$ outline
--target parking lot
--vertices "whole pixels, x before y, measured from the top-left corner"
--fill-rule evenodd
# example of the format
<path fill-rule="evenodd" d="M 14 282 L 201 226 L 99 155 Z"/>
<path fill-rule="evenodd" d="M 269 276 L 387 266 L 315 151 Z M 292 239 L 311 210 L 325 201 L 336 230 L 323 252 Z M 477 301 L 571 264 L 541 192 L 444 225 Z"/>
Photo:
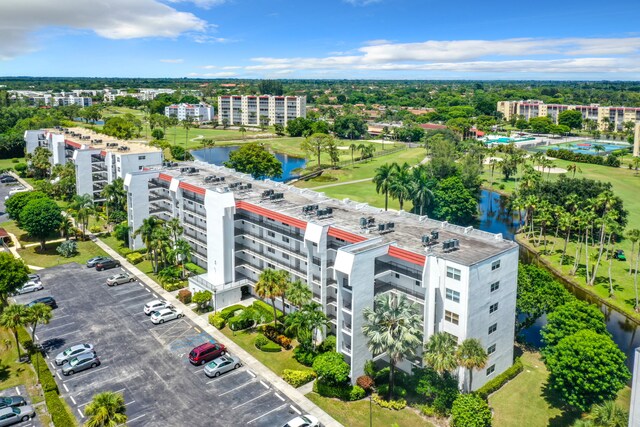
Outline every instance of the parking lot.
<path fill-rule="evenodd" d="M 148 288 L 138 281 L 114 287 L 105 286 L 105 280 L 111 275 L 121 272 L 120 268 L 99 272 L 77 264 L 69 264 L 39 271 L 45 289 L 35 293 L 17 296 L 17 302 L 26 303 L 43 296 L 52 295 L 59 304 L 49 325 L 40 325 L 36 332 L 37 340 L 47 351 L 48 360 L 63 395 L 80 421 L 84 421 L 83 409 L 96 393 L 107 390 L 122 392 L 125 399 L 129 426 L 181 425 L 198 426 L 224 425 L 229 426 L 280 426 L 299 414 L 300 410 L 285 396 L 276 392 L 259 374 L 243 367 L 214 379 L 206 377 L 203 366 L 192 366 L 187 359 L 189 351 L 197 345 L 213 340 L 211 336 L 200 330 L 186 317 L 155 326 L 143 312 L 143 304 L 158 297 Z M 100 366 L 65 377 L 53 361 L 56 354 L 68 347 L 80 343 L 92 343 L 101 361 Z"/>
<path fill-rule="evenodd" d="M 23 188 L 22 184 L 16 183 L 0 183 L 0 223 L 4 222 L 9 220 L 8 216 L 5 210 L 5 197 L 9 196 L 9 193 L 13 190 Z"/>
<path fill-rule="evenodd" d="M 25 388 L 26 387 L 22 386 L 13 387 L 6 389 L 0 391 L 0 397 L 17 396 L 15 395 L 22 396 L 26 400 L 28 405 L 33 405 Z M 19 427 L 41 427 L 42 425 L 37 415 L 28 421 L 15 424 L 12 426 Z"/>

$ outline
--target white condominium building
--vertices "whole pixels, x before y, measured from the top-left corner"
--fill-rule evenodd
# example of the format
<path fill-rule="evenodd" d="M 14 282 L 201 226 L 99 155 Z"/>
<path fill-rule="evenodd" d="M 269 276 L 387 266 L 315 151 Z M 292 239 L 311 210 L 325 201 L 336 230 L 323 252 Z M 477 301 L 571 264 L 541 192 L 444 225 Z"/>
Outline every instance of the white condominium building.
<path fill-rule="evenodd" d="M 600 130 L 607 130 L 609 123 L 613 124 L 616 131 L 622 131 L 624 128 L 623 123 L 627 122 L 640 123 L 640 108 L 632 107 L 620 107 L 600 106 L 599 104 L 581 105 L 551 104 L 546 104 L 542 101 L 536 100 L 528 100 L 524 101 L 499 101 L 497 104 L 497 111 L 503 114 L 504 118 L 508 120 L 512 117 L 522 116 L 526 120 L 537 117 L 550 117 L 557 125 L 559 112 L 570 110 L 576 110 L 581 112 L 584 120 L 588 119 L 597 122 Z"/>
<path fill-rule="evenodd" d="M 352 381 L 363 374 L 364 362 L 372 358 L 363 332 L 363 308 L 373 306 L 374 297 L 381 294 L 404 295 L 416 305 L 423 323 L 424 341 L 438 331 L 448 332 L 460 342 L 469 337 L 479 339 L 489 355 L 487 367 L 473 375 L 473 389 L 478 388 L 512 365 L 518 259 L 518 245 L 495 234 L 453 225 L 404 212 L 388 212 L 346 199 L 342 201 L 328 198 L 321 193 L 269 181 L 255 181 L 248 175 L 194 161 L 177 167 L 135 172 L 127 175 L 125 182 L 128 198 L 129 225 L 135 231 L 150 214 L 165 220 L 178 217 L 184 227 L 184 238 L 192 245 L 194 262 L 206 269 L 208 273 L 188 279 L 191 291 L 209 290 L 213 293 L 216 309 L 238 302 L 244 295 L 253 294 L 254 285 L 263 270 L 268 268 L 287 271 L 291 280 L 302 280 L 312 290 L 313 300 L 320 304 L 331 321 L 330 332 L 337 336 L 337 349 L 350 365 Z M 404 362 L 400 367 L 410 373 L 412 364 L 421 365 L 421 354 L 417 359 Z M 142 243 L 139 237 L 131 237 L 131 247 L 140 248 Z M 467 372 L 460 370 L 461 385 Z"/>
<path fill-rule="evenodd" d="M 175 117 L 181 121 L 189 119 L 194 122 L 211 122 L 214 117 L 214 108 L 206 103 L 194 104 L 180 103 L 182 104 L 175 104 L 165 107 L 165 116 L 170 117 Z"/>
<path fill-rule="evenodd" d="M 127 173 L 138 171 L 151 166 L 160 166 L 163 162 L 163 155 L 161 149 L 144 144 L 120 140 L 82 128 L 65 128 L 59 127 L 54 129 L 30 130 L 26 131 L 24 135 L 27 153 L 33 153 L 37 147 L 44 147 L 52 152 L 51 165 L 74 162 L 76 171 L 76 189 L 78 195 L 90 194 L 95 202 L 103 201 L 101 194 L 103 187 L 118 178 L 124 178 Z"/>
<path fill-rule="evenodd" d="M 257 96 L 251 95 L 229 95 L 229 96 L 218 96 L 218 123 L 222 125 L 225 122 L 230 125 L 247 125 L 252 126 L 282 124 L 286 125 L 288 121 L 300 117 L 306 117 L 306 96 L 281 96 L 261 95 Z"/>

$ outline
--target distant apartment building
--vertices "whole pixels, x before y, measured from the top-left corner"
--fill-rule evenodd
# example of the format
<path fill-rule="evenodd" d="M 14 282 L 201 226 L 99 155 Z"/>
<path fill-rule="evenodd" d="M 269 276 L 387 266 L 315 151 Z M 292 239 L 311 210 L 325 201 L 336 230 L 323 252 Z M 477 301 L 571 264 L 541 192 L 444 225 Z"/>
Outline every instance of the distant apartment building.
<path fill-rule="evenodd" d="M 623 107 L 601 106 L 599 104 L 581 105 L 551 104 L 546 104 L 542 101 L 536 100 L 528 100 L 524 101 L 499 101 L 497 104 L 497 111 L 503 114 L 504 118 L 508 121 L 512 117 L 522 116 L 526 120 L 536 117 L 550 117 L 557 125 L 558 121 L 558 116 L 562 111 L 571 110 L 576 110 L 581 112 L 584 120 L 588 119 L 596 122 L 601 130 L 608 130 L 608 123 L 612 123 L 615 131 L 622 131 L 624 122 L 640 123 L 640 108 L 634 107 Z"/>
<path fill-rule="evenodd" d="M 640 347 L 635 349 L 632 372 L 633 373 L 631 388 L 632 392 L 630 406 L 629 422 L 628 427 L 640 427 Z"/>
<path fill-rule="evenodd" d="M 93 104 L 92 98 L 87 96 L 83 96 L 79 93 L 74 93 L 76 92 L 55 94 L 39 91 L 10 91 L 12 101 L 13 100 L 25 100 L 29 105 L 40 106 L 49 106 L 56 107 L 60 106 L 77 105 L 81 107 L 87 107 Z"/>
<path fill-rule="evenodd" d="M 180 103 L 182 104 L 175 104 L 165 107 L 165 116 L 170 117 L 176 117 L 178 120 L 183 121 L 188 119 L 194 122 L 199 122 L 201 123 L 214 121 L 214 108 L 206 103 L 194 104 Z"/>
<path fill-rule="evenodd" d="M 106 89 L 103 98 L 105 102 L 111 102 L 115 101 L 117 97 L 124 97 L 129 96 L 137 99 L 141 101 L 150 101 L 154 99 L 161 94 L 172 94 L 176 91 L 173 89 L 157 89 L 141 88 L 136 92 L 130 92 L 126 90 L 122 89 Z"/>
<path fill-rule="evenodd" d="M 350 365 L 352 380 L 362 375 L 365 360 L 384 359 L 386 355 L 371 356 L 362 329 L 364 324 L 363 309 L 373 307 L 374 296 L 385 294 L 403 295 L 416 306 L 421 320 L 425 343 L 435 332 L 448 332 L 459 342 L 470 337 L 479 339 L 489 356 L 485 369 L 473 374 L 473 388 L 477 389 L 509 367 L 513 361 L 515 311 L 518 261 L 518 245 L 499 234 L 488 233 L 469 227 L 461 227 L 405 212 L 393 212 L 371 207 L 364 203 L 331 199 L 320 193 L 266 180 L 261 182 L 226 168 L 195 162 L 181 163 L 179 167 L 133 172 L 125 177 L 125 186 L 128 197 L 128 218 L 130 229 L 137 230 L 145 219 L 152 215 L 164 220 L 178 218 L 184 228 L 183 236 L 192 247 L 192 261 L 207 270 L 205 274 L 188 278 L 191 291 L 209 290 L 213 294 L 216 310 L 237 302 L 244 296 L 252 294 L 260 273 L 267 268 L 286 271 L 292 280 L 304 281 L 312 292 L 312 299 L 320 305 L 332 324 L 327 330 L 337 336 L 337 349 Z M 410 373 L 412 365 L 422 366 L 422 345 L 416 359 L 402 362 L 400 368 Z M 144 245 L 139 237 L 130 236 L 130 247 L 136 249 Z M 461 385 L 468 373 L 460 369 Z"/>
<path fill-rule="evenodd" d="M 24 135 L 27 153 L 33 153 L 37 147 L 44 147 L 51 151 L 52 155 L 51 161 L 52 165 L 74 163 L 76 171 L 76 190 L 78 195 L 90 194 L 95 202 L 103 201 L 101 194 L 103 187 L 118 178 L 124 178 L 129 173 L 141 170 L 146 167 L 162 165 L 163 159 L 162 151 L 158 148 L 139 143 L 120 140 L 90 131 L 83 128 L 63 128 L 59 127 L 55 129 L 27 130 Z"/>
<path fill-rule="evenodd" d="M 221 124 L 253 126 L 281 124 L 286 126 L 289 120 L 292 120 L 298 117 L 306 117 L 306 96 L 300 96 L 241 95 L 218 96 L 218 123 Z"/>

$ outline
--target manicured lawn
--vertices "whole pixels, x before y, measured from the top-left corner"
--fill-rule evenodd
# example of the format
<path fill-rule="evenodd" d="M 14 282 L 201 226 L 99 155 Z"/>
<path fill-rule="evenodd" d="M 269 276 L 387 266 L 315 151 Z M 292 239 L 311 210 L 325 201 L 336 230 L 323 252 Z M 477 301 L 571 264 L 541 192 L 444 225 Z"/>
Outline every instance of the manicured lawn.
<path fill-rule="evenodd" d="M 44 252 L 35 251 L 39 249 L 39 245 L 22 249 L 17 251 L 27 265 L 32 265 L 45 268 L 73 262 L 83 264 L 91 258 L 98 256 L 104 256 L 108 255 L 94 243 L 91 241 L 77 241 L 78 254 L 69 258 L 65 258 L 59 255 L 56 250 L 60 243 L 48 243 Z"/>
<path fill-rule="evenodd" d="M 9 169 L 13 169 L 18 162 L 14 162 L 12 161 L 15 159 L 0 159 L 0 170 Z M 24 163 L 25 159 L 23 158 L 15 158 L 20 161 L 19 162 Z"/>
<path fill-rule="evenodd" d="M 524 370 L 515 378 L 489 397 L 489 403 L 493 411 L 493 425 L 502 427 L 519 426 L 541 427 L 552 426 L 570 426 L 576 418 L 575 414 L 566 413 L 561 409 L 550 404 L 547 398 L 545 389 L 548 373 L 539 353 L 525 352 L 522 356 Z M 617 403 L 627 411 L 630 404 L 630 387 L 625 387 L 619 394 Z"/>
<path fill-rule="evenodd" d="M 220 331 L 230 339 L 249 353 L 259 361 L 278 375 L 281 376 L 285 369 L 301 370 L 311 370 L 310 368 L 303 365 L 296 361 L 293 357 L 293 350 L 284 350 L 280 352 L 264 352 L 256 348 L 254 343 L 257 332 L 252 332 L 242 331 L 234 333 L 227 326 Z"/>
<path fill-rule="evenodd" d="M 396 425 L 400 427 L 434 426 L 415 410 L 408 407 L 402 410 L 398 411 L 382 408 L 374 403 L 370 405 L 369 398 L 354 402 L 346 402 L 336 399 L 323 397 L 313 392 L 305 396 L 339 422 L 345 426 L 354 427 L 366 427 L 370 425 L 370 415 L 372 411 L 373 426 L 391 426 Z"/>
<path fill-rule="evenodd" d="M 13 220 L 11 220 L 1 223 L 0 222 L 0 227 L 3 228 L 10 233 L 14 234 L 19 241 L 22 245 L 29 244 L 37 242 L 37 240 L 29 236 L 26 232 L 19 228 Z"/>

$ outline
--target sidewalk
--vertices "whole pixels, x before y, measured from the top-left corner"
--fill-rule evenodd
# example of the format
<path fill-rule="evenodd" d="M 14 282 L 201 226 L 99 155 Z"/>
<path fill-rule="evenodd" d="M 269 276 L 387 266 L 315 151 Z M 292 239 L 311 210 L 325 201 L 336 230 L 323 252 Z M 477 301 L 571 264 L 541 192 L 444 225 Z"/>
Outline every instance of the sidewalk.
<path fill-rule="evenodd" d="M 91 239 L 110 256 L 117 260 L 141 281 L 148 286 L 162 298 L 169 302 L 179 309 L 200 328 L 211 335 L 217 341 L 223 342 L 230 352 L 238 356 L 248 368 L 258 373 L 272 384 L 274 388 L 288 396 L 292 401 L 302 409 L 303 413 L 310 414 L 317 418 L 324 427 L 342 426 L 307 398 L 298 390 L 290 385 L 244 350 L 207 322 L 205 318 L 199 316 L 188 307 L 176 299 L 173 295 L 162 288 L 154 281 L 94 235 L 90 235 Z"/>

